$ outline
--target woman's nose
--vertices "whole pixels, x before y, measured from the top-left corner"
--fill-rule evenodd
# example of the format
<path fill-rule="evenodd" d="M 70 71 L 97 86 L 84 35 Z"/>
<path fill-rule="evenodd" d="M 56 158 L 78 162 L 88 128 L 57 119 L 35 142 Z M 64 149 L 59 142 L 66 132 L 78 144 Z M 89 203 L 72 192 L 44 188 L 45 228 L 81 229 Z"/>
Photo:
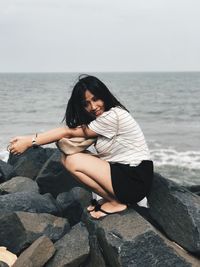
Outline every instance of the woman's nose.
<path fill-rule="evenodd" d="M 94 110 L 96 109 L 96 103 L 95 102 L 91 102 L 91 109 Z"/>

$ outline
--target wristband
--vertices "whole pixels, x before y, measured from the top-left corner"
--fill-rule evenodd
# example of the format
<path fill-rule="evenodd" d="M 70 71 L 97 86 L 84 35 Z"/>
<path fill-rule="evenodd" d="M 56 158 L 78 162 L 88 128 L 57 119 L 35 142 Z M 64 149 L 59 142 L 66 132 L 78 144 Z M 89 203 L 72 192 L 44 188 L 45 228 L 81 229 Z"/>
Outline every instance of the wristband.
<path fill-rule="evenodd" d="M 36 133 L 35 137 L 32 138 L 32 147 L 34 148 L 38 148 L 39 145 L 37 144 L 36 139 L 38 134 Z"/>

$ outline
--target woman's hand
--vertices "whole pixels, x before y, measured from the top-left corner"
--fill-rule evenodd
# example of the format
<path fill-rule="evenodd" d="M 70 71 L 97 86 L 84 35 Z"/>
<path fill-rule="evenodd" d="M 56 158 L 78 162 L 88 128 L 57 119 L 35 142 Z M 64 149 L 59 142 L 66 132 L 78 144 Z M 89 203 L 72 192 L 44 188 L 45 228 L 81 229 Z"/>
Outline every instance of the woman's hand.
<path fill-rule="evenodd" d="M 32 140 L 33 136 L 18 136 L 10 140 L 10 145 L 9 143 L 8 149 L 11 153 L 17 155 L 22 153 L 28 149 L 28 148 L 32 146 Z"/>

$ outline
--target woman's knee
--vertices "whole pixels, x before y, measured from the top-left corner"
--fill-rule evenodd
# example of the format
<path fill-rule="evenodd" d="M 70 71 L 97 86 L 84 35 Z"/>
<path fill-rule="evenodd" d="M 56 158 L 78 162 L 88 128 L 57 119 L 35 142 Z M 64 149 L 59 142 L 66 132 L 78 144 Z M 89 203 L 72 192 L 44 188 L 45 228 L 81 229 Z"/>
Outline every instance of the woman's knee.
<path fill-rule="evenodd" d="M 61 162 L 64 167 L 71 172 L 75 172 L 77 169 L 77 165 L 78 163 L 77 158 L 77 154 L 72 154 L 74 155 L 70 155 L 63 157 L 61 157 Z"/>

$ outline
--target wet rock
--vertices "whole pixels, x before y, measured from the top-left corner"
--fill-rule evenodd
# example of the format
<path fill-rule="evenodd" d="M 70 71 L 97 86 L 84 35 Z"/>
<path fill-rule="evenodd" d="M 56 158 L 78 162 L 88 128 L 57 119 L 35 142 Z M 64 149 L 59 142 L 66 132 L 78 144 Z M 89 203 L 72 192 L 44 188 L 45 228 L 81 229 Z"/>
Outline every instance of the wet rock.
<path fill-rule="evenodd" d="M 57 202 L 62 211 L 62 216 L 68 218 L 70 225 L 72 226 L 79 222 L 80 222 L 83 211 L 85 207 L 90 204 L 89 203 L 91 198 L 91 193 L 90 193 L 86 190 L 80 187 L 75 187 L 68 192 L 64 192 L 59 194 L 56 199 Z"/>
<path fill-rule="evenodd" d="M 129 209 L 128 211 L 121 213 L 108 216 L 99 221 L 91 219 L 85 211 L 83 218 L 89 231 L 90 235 L 97 235 L 98 242 L 107 266 L 113 267 L 120 266 L 126 267 L 131 266 L 132 267 L 142 266 L 147 267 L 151 266 L 168 267 L 175 266 L 184 267 L 192 266 L 192 260 L 189 256 L 185 257 L 177 252 L 157 230 L 149 223 L 140 216 L 136 211 Z"/>
<path fill-rule="evenodd" d="M 31 179 L 30 178 L 17 176 L 18 177 L 14 177 L 8 181 L 1 184 L 0 185 L 0 195 L 5 194 L 13 193 L 18 192 L 32 192 L 39 193 L 39 188 L 36 182 Z"/>
<path fill-rule="evenodd" d="M 46 262 L 52 257 L 55 252 L 55 249 L 53 244 L 49 238 L 45 236 L 43 236 L 38 239 L 28 248 L 22 253 L 14 264 L 13 267 L 43 267 Z"/>
<path fill-rule="evenodd" d="M 60 211 L 58 206 L 54 198 L 49 194 L 41 195 L 37 193 L 31 192 L 17 192 L 15 193 L 3 195 L 0 196 L 0 210 L 3 211 L 26 211 L 38 213 L 48 213 L 56 215 L 60 215 Z"/>
<path fill-rule="evenodd" d="M 60 161 L 61 157 L 61 151 L 60 153 L 58 149 L 48 160 L 44 165 L 38 174 L 36 178 L 36 180 L 39 186 L 41 194 L 48 193 L 50 193 L 56 198 L 58 194 L 64 192 L 68 191 L 74 187 L 76 186 L 80 186 L 80 182 L 79 184 L 75 179 L 62 165 Z"/>
<path fill-rule="evenodd" d="M 15 173 L 16 171 L 17 176 L 21 176 L 28 177 L 34 180 L 38 174 L 43 165 L 52 154 L 54 153 L 55 149 L 49 148 L 44 148 L 40 147 L 36 149 L 32 148 L 27 149 L 23 154 L 19 155 L 15 155 L 10 153 L 8 161 L 9 164 L 13 166 Z"/>
<path fill-rule="evenodd" d="M 193 253 L 200 255 L 200 197 L 190 192 L 185 188 L 178 185 L 174 182 L 165 178 L 158 174 L 155 174 L 152 191 L 149 197 L 150 208 L 149 212 L 152 217 L 162 228 L 169 238 L 173 240 L 187 250 Z"/>
<path fill-rule="evenodd" d="M 68 221 L 66 219 L 58 217 L 48 214 L 39 214 L 24 212 L 12 212 L 8 213 L 1 213 L 0 218 L 0 243 L 13 253 L 18 254 L 32 243 L 41 236 L 43 235 L 47 236 L 54 242 L 58 240 L 68 232 L 70 228 Z"/>
<path fill-rule="evenodd" d="M 56 251 L 55 255 L 50 260 L 45 266 L 46 267 L 65 267 L 63 266 L 77 267 L 84 266 L 84 262 L 85 262 L 90 252 L 88 234 L 87 229 L 80 223 L 72 227 L 71 231 L 64 236 L 58 241 L 54 244 Z"/>
<path fill-rule="evenodd" d="M 0 261 L 0 267 L 9 267 L 9 265 L 2 261 Z"/>
<path fill-rule="evenodd" d="M 10 179 L 14 176 L 16 176 L 16 172 L 14 170 L 13 166 L 12 166 L 9 164 L 1 160 L 0 161 L 0 183 L 4 182 Z"/>
<path fill-rule="evenodd" d="M 193 185 L 189 186 L 186 186 L 187 189 L 192 192 L 200 196 L 200 185 Z"/>

